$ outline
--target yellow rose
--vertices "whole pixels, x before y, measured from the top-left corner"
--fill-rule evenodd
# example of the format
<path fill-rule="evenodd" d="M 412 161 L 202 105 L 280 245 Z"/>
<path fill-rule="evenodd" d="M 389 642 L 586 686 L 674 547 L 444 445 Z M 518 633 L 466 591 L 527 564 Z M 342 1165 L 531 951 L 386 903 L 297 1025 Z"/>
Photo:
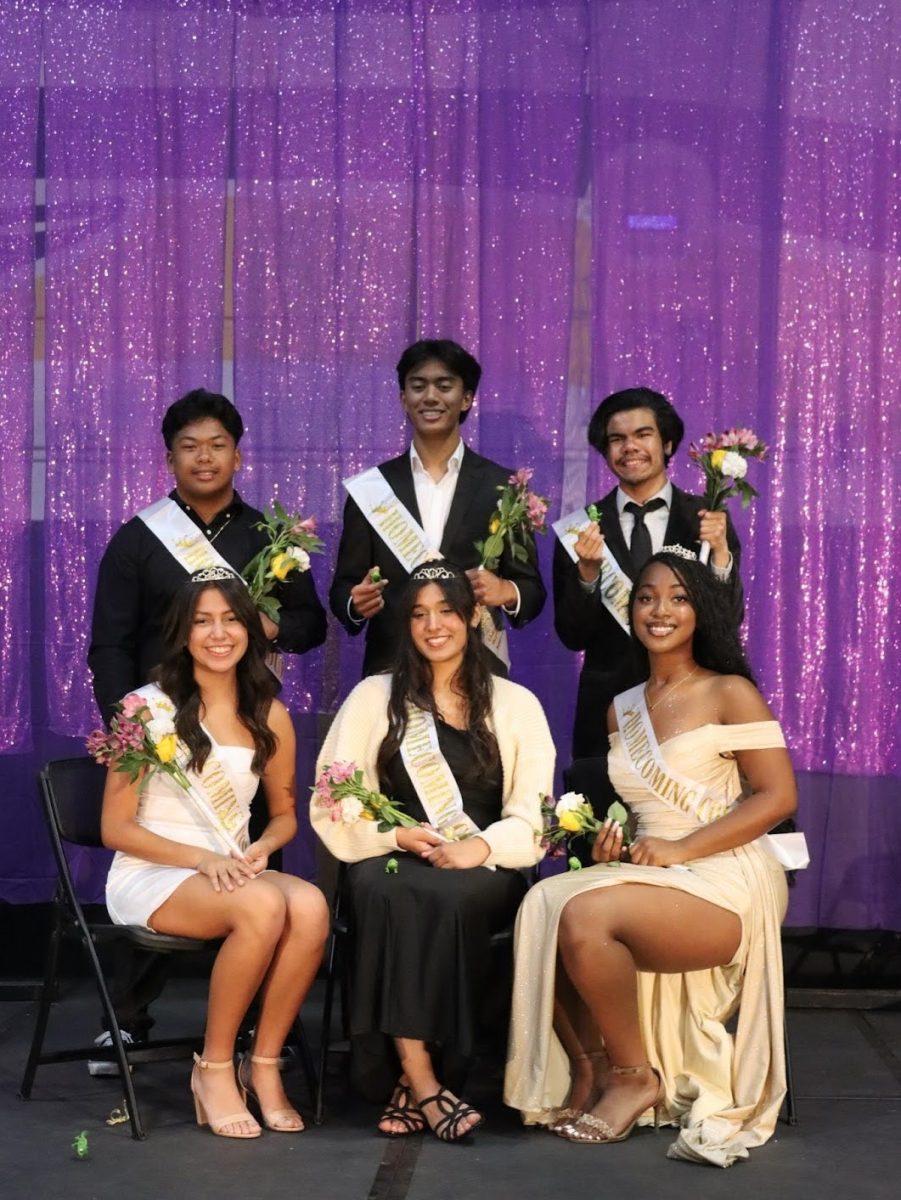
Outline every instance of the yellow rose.
<path fill-rule="evenodd" d="M 272 558 L 270 564 L 270 568 L 274 576 L 280 580 L 284 580 L 290 572 L 298 566 L 297 560 L 289 554 L 285 553 L 280 553 Z"/>
<path fill-rule="evenodd" d="M 715 449 L 711 454 L 710 461 L 712 467 L 716 470 L 721 470 L 726 453 L 726 449 Z"/>
<path fill-rule="evenodd" d="M 362 812 L 359 815 L 361 820 L 373 821 L 376 819 L 374 814 L 368 810 L 364 808 Z"/>
<path fill-rule="evenodd" d="M 558 821 L 560 827 L 569 832 L 579 832 L 582 827 L 581 819 L 577 811 L 570 809 L 560 814 Z"/>
<path fill-rule="evenodd" d="M 500 530 L 500 518 L 496 516 L 490 520 L 489 527 L 489 534 L 494 535 Z"/>
<path fill-rule="evenodd" d="M 175 733 L 169 733 L 160 738 L 155 747 L 158 758 L 163 763 L 169 763 L 175 758 L 177 746 L 177 738 Z"/>

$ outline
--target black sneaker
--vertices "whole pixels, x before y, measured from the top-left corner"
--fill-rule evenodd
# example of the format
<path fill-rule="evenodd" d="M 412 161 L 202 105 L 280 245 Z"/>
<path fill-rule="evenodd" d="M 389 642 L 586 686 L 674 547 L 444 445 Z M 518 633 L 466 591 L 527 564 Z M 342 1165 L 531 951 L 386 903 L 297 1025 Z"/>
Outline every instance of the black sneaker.
<path fill-rule="evenodd" d="M 87 1063 L 89 1074 L 94 1077 L 118 1077 L 120 1073 L 118 1062 L 114 1060 L 98 1059 L 90 1059 Z M 110 1031 L 104 1031 L 94 1039 L 94 1045 L 100 1048 L 112 1048 L 113 1040 Z M 129 1032 L 122 1030 L 121 1034 L 124 1045 L 132 1045 L 134 1040 Z M 133 1073 L 134 1067 L 130 1065 L 130 1069 Z"/>

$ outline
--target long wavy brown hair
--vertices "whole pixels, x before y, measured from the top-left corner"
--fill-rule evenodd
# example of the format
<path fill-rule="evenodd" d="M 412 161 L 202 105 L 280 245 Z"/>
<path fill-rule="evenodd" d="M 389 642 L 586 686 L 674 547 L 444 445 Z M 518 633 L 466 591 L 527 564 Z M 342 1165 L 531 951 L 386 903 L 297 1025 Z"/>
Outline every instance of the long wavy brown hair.
<path fill-rule="evenodd" d="M 208 589 L 218 590 L 248 635 L 248 648 L 236 666 L 238 702 L 237 717 L 250 733 L 254 742 L 253 771 L 259 775 L 276 751 L 277 741 L 267 722 L 272 701 L 280 686 L 265 662 L 269 646 L 247 587 L 236 577 L 214 582 L 198 582 L 192 577 L 180 589 L 173 599 L 164 621 L 162 632 L 162 661 L 154 673 L 154 680 L 173 702 L 176 708 L 175 725 L 177 734 L 191 752 L 187 768 L 201 771 L 211 751 L 211 742 L 200 723 L 201 694 L 194 676 L 194 662 L 188 650 L 188 641 L 200 596 Z"/>
<path fill-rule="evenodd" d="M 386 784 L 388 763 L 400 747 L 407 727 L 407 705 L 411 704 L 430 713 L 437 720 L 438 714 L 432 691 L 432 667 L 416 647 L 412 637 L 411 620 L 420 592 L 432 582 L 439 588 L 448 605 L 467 625 L 467 638 L 462 661 L 451 685 L 467 704 L 467 729 L 472 736 L 474 756 L 473 777 L 483 776 L 496 768 L 499 761 L 497 740 L 488 725 L 492 707 L 493 679 L 479 631 L 471 623 L 477 607 L 477 601 L 465 572 L 443 559 L 439 565 L 453 573 L 450 579 L 431 578 L 425 573 L 438 564 L 425 564 L 413 572 L 405 585 L 399 604 L 400 631 L 393 669 L 388 709 L 389 729 L 377 755 L 377 766 L 382 786 Z"/>

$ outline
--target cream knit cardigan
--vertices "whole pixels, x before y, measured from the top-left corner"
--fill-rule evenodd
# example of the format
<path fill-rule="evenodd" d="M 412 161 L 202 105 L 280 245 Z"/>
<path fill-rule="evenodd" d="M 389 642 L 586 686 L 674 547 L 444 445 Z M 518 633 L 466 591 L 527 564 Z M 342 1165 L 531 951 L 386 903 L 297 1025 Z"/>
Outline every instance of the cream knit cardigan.
<path fill-rule="evenodd" d="M 498 741 L 503 775 L 502 794 L 502 817 L 479 833 L 491 850 L 485 865 L 519 868 L 536 864 L 544 854 L 539 845 L 541 827 L 540 796 L 552 792 L 555 749 L 543 710 L 536 697 L 524 687 L 495 676 L 490 726 Z M 352 762 L 363 770 L 366 787 L 378 790 L 376 767 L 377 752 L 388 731 L 388 703 L 392 677 L 384 673 L 366 678 L 355 687 L 337 713 L 317 761 L 317 777 L 325 766 L 337 762 Z M 312 802 L 309 810 L 313 827 L 333 856 L 348 863 L 399 850 L 394 829 L 380 834 L 374 821 L 359 821 L 349 825 L 331 820 L 326 810 Z"/>

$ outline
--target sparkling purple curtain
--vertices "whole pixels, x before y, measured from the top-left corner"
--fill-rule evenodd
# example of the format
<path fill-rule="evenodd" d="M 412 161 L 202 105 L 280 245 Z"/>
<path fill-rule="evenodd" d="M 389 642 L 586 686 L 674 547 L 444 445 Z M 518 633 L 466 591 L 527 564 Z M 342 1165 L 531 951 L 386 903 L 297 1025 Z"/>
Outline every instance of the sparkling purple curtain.
<path fill-rule="evenodd" d="M 36 161 L 41 42 L 40 4 L 24 3 L 4 7 L 0 14 L 0 98 L 0 178 L 3 190 L 0 202 L 0 436 L 4 452 L 0 458 L 0 618 L 0 752 L 24 751 L 31 746 L 30 652 L 32 632 L 29 619 L 29 535 L 33 425 L 35 294 L 34 235 Z"/>
<path fill-rule="evenodd" d="M 94 583 L 98 559 L 114 527 L 169 489 L 159 431 L 161 412 L 180 393 L 202 384 L 218 390 L 222 372 L 225 207 L 233 23 L 225 5 L 119 1 L 115 3 L 48 3 L 46 19 L 47 351 L 46 603 L 48 628 L 47 671 L 52 727 L 60 733 L 83 734 L 97 719 L 85 663 Z"/>
<path fill-rule="evenodd" d="M 47 196 L 47 401 L 46 642 L 35 650 L 30 677 L 56 731 L 80 734 L 95 719 L 84 661 L 96 560 L 115 524 L 167 489 L 157 425 L 163 408 L 184 389 L 221 379 L 226 182 L 233 153 L 235 398 L 249 424 L 241 489 L 258 505 L 273 499 L 317 515 L 334 550 L 345 474 L 399 452 L 407 440 L 392 369 L 401 348 L 418 335 L 453 336 L 471 348 L 486 368 L 478 405 L 464 432 L 475 449 L 512 466 L 535 465 L 537 485 L 565 510 L 613 482 L 583 440 L 590 410 L 607 391 L 642 382 L 670 394 L 687 420 L 687 440 L 734 423 L 748 424 L 774 447 L 769 463 L 750 466 L 762 497 L 748 514 L 734 513 L 745 548 L 748 647 L 762 685 L 784 725 L 802 785 L 801 818 L 816 856 L 792 895 L 793 924 L 901 928 L 897 741 L 901 672 L 893 527 L 899 519 L 899 476 L 901 15 L 892 0 L 804 4 L 797 0 L 573 0 L 555 5 L 507 0 L 237 0 L 185 5 L 174 0 L 45 0 Z M 28 739 L 27 505 L 30 437 L 32 264 L 26 230 L 33 193 L 37 0 L 0 17 L 0 167 L 5 183 L 0 241 L 4 550 L 0 574 L 4 750 Z M 566 760 L 577 662 L 555 640 L 549 612 L 514 639 L 518 677 L 541 695 Z M 288 701 L 303 713 L 333 708 L 359 675 L 359 645 L 334 628 L 324 649 L 291 664 Z M 4 893 L 23 900 L 21 843 L 8 871 L 0 864 Z M 28 811 L 34 763 L 22 754 L 14 802 Z M 701 481 L 680 450 L 676 482 L 696 491 Z M 332 565 L 327 554 L 313 568 L 324 595 Z"/>
<path fill-rule="evenodd" d="M 262 504 L 276 488 L 284 503 L 317 513 L 334 550 L 343 502 L 341 477 L 400 452 L 407 439 L 393 368 L 402 348 L 418 336 L 453 336 L 480 357 L 486 369 L 477 409 L 465 429 L 472 447 L 507 464 L 538 464 L 540 486 L 554 493 L 562 473 L 562 438 L 586 46 L 586 6 L 424 2 L 381 0 L 338 5 L 271 4 L 248 7 L 238 21 L 236 75 L 235 322 L 235 391 L 250 426 L 245 485 Z M 334 627 L 316 680 L 309 658 L 291 668 L 303 682 L 293 698 L 304 706 L 334 706 L 359 675 L 359 647 Z M 536 636 L 551 658 L 560 658 L 545 629 Z M 328 569 L 314 568 L 327 589 Z M 536 656 L 521 646 L 523 662 Z"/>

